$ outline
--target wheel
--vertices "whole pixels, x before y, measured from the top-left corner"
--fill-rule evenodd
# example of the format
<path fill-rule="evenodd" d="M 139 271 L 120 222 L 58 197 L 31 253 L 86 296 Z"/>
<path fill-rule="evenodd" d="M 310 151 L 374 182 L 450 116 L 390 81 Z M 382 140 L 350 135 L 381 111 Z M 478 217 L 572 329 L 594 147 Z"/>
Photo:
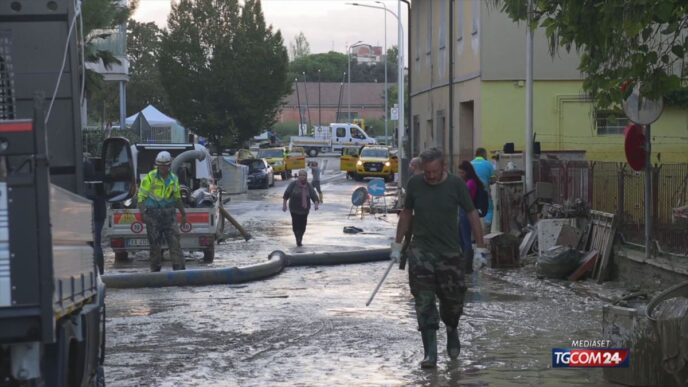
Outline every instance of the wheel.
<path fill-rule="evenodd" d="M 287 174 L 287 173 L 288 172 L 285 171 L 281 172 L 281 179 L 284 181 L 288 179 Z"/>
<path fill-rule="evenodd" d="M 270 176 L 266 177 L 266 180 L 262 188 L 264 189 L 268 189 L 270 185 L 269 177 Z"/>
<path fill-rule="evenodd" d="M 316 148 L 310 148 L 308 151 L 308 155 L 311 157 L 317 157 L 317 156 L 319 153 L 318 149 Z"/>
<path fill-rule="evenodd" d="M 275 184 L 275 179 L 274 174 L 271 174 L 270 177 L 271 181 L 270 179 L 270 187 L 273 187 Z"/>
<path fill-rule="evenodd" d="M 392 182 L 394 179 L 394 173 L 389 174 L 391 175 L 385 176 L 385 182 Z"/>
<path fill-rule="evenodd" d="M 115 252 L 115 262 L 126 262 L 129 260 L 128 256 L 128 252 L 124 251 L 120 252 Z"/>
<path fill-rule="evenodd" d="M 359 173 L 354 173 L 353 176 L 354 180 L 357 181 L 363 181 L 364 177 L 358 174 Z"/>
<path fill-rule="evenodd" d="M 203 250 L 203 261 L 206 263 L 212 263 L 214 260 L 215 249 L 215 245 L 214 242 L 209 246 Z"/>

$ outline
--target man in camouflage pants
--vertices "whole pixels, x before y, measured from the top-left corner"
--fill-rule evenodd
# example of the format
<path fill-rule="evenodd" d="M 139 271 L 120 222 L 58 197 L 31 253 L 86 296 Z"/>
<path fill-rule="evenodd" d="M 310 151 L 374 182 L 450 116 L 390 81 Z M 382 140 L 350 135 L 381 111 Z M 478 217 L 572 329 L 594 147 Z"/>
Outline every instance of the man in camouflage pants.
<path fill-rule="evenodd" d="M 436 148 L 430 148 L 420 154 L 423 174 L 415 175 L 409 179 L 404 206 L 397 226 L 396 241 L 392 243 L 392 251 L 390 257 L 394 260 L 399 260 L 401 253 L 401 240 L 412 230 L 412 238 L 407 254 L 409 266 L 409 281 L 411 292 L 414 296 L 418 325 L 422 337 L 424 349 L 424 358 L 421 362 L 422 368 L 432 368 L 436 366 L 437 358 L 437 332 L 440 318 L 447 328 L 447 353 L 451 359 L 456 359 L 460 352 L 460 343 L 458 333 L 458 323 L 463 310 L 463 303 L 466 290 L 462 257 L 459 241 L 458 220 L 459 207 L 463 208 L 467 213 L 478 247 L 475 251 L 476 255 L 485 253 L 479 215 L 475 209 L 467 188 L 462 179 L 448 173 L 442 151 Z M 439 314 L 435 301 L 436 295 L 439 299 Z"/>
<path fill-rule="evenodd" d="M 176 219 L 176 210 L 180 209 L 182 224 L 186 223 L 186 213 L 182 202 L 178 177 L 170 171 L 170 167 L 172 159 L 168 151 L 161 151 L 155 159 L 156 169 L 150 172 L 142 179 L 138 194 L 138 201 L 139 209 L 146 224 L 147 234 L 150 247 L 150 266 L 152 273 L 161 271 L 162 251 L 162 243 L 167 242 L 174 270 L 185 270 L 185 264 L 180 245 L 180 237 Z"/>

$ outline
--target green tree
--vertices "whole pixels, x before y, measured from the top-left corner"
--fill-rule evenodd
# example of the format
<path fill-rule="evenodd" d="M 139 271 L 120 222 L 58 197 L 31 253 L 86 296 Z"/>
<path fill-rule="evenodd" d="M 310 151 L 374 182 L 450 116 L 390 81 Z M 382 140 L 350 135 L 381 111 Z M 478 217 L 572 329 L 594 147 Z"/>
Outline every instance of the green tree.
<path fill-rule="evenodd" d="M 550 42 L 550 49 L 553 55 L 560 46 L 567 50 L 576 49 L 582 58 L 578 69 L 586 76 L 582 87 L 593 96 L 597 104 L 604 107 L 621 103 L 636 84 L 640 84 L 641 94 L 651 99 L 670 96 L 683 92 L 681 81 L 688 73 L 685 63 L 688 50 L 688 2 L 680 0 L 533 0 L 532 25 L 543 27 Z M 515 21 L 527 20 L 526 0 L 493 0 Z"/>
<path fill-rule="evenodd" d="M 290 44 L 290 48 L 291 56 L 294 60 L 310 55 L 310 45 L 302 31 L 294 38 L 294 42 Z"/>
<path fill-rule="evenodd" d="M 344 74 L 349 68 L 348 58 L 346 54 L 331 51 L 327 53 L 314 54 L 301 57 L 289 63 L 289 79 L 294 79 L 298 78 L 301 82 L 305 71 L 308 81 L 318 81 L 318 70 L 320 70 L 320 80 L 323 82 L 341 82 Z M 384 61 L 371 65 L 364 63 L 359 63 L 352 57 L 351 68 L 351 82 L 384 82 Z M 391 83 L 395 81 L 397 76 L 397 51 L 396 46 L 388 50 L 387 60 L 388 62 L 388 81 Z M 343 79 L 347 81 L 348 77 Z"/>
<path fill-rule="evenodd" d="M 236 146 L 272 125 L 283 98 L 290 90 L 292 84 L 287 81 L 287 71 L 288 57 L 280 31 L 266 26 L 259 0 L 247 0 L 240 6 L 238 0 L 181 0 L 173 6 L 168 21 L 168 31 L 163 34 L 159 63 L 162 82 L 167 92 L 173 114 L 186 126 L 207 137 L 215 144 Z"/>
<path fill-rule="evenodd" d="M 131 113 L 138 112 L 150 103 L 162 111 L 169 111 L 166 91 L 162 85 L 158 65 L 158 58 L 161 45 L 162 31 L 154 22 L 140 23 L 133 20 L 128 22 L 127 43 L 127 54 L 129 62 L 129 72 L 130 78 L 127 88 L 127 111 Z"/>

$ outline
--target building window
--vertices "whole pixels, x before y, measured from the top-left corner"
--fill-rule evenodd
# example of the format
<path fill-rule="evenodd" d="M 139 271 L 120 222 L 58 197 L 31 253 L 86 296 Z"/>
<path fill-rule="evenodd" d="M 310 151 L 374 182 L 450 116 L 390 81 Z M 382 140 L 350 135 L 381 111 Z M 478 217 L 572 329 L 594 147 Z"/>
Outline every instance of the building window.
<path fill-rule="evenodd" d="M 447 18 L 449 17 L 444 13 L 447 8 L 447 0 L 441 0 L 440 9 L 440 18 L 439 41 L 439 49 L 441 50 L 445 48 L 446 44 L 448 28 Z"/>
<path fill-rule="evenodd" d="M 479 28 L 479 17 L 480 1 L 478 0 L 473 0 L 472 3 L 472 33 L 473 35 L 478 34 Z"/>
<path fill-rule="evenodd" d="M 414 47 L 416 54 L 416 60 L 418 61 L 420 58 L 420 52 L 421 52 L 419 43 L 421 38 L 420 35 L 420 28 L 414 28 L 415 32 L 415 38 Z M 418 10 L 414 11 L 414 25 L 416 26 L 420 26 L 420 13 Z M 416 66 L 414 67 L 417 69 L 420 67 Z"/>
<path fill-rule="evenodd" d="M 432 22 L 433 14 L 433 9 L 432 5 L 433 3 L 432 1 L 428 2 L 427 26 L 427 50 L 426 54 L 429 55 L 431 54 L 432 48 L 433 24 Z"/>
<path fill-rule="evenodd" d="M 624 128 L 629 124 L 629 120 L 622 112 L 610 111 L 599 111 L 595 113 L 596 135 L 624 135 Z"/>
<path fill-rule="evenodd" d="M 463 38 L 463 29 L 464 7 L 464 2 L 456 2 L 455 5 L 457 11 L 456 20 L 456 25 L 457 41 L 461 41 Z"/>

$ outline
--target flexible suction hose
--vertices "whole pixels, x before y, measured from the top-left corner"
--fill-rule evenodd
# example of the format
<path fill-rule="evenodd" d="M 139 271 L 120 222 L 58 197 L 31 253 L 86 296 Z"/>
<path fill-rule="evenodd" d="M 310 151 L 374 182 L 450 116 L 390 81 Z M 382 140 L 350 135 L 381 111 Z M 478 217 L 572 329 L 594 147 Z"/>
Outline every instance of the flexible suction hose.
<path fill-rule="evenodd" d="M 314 266 L 358 263 L 389 260 L 390 248 L 369 250 L 344 252 L 303 254 L 290 255 L 278 250 L 269 254 L 268 262 L 241 267 L 158 272 L 115 274 L 104 275 L 102 279 L 108 288 L 141 288 L 179 286 L 201 286 L 225 284 L 237 284 L 265 279 L 280 273 L 286 266 Z"/>

